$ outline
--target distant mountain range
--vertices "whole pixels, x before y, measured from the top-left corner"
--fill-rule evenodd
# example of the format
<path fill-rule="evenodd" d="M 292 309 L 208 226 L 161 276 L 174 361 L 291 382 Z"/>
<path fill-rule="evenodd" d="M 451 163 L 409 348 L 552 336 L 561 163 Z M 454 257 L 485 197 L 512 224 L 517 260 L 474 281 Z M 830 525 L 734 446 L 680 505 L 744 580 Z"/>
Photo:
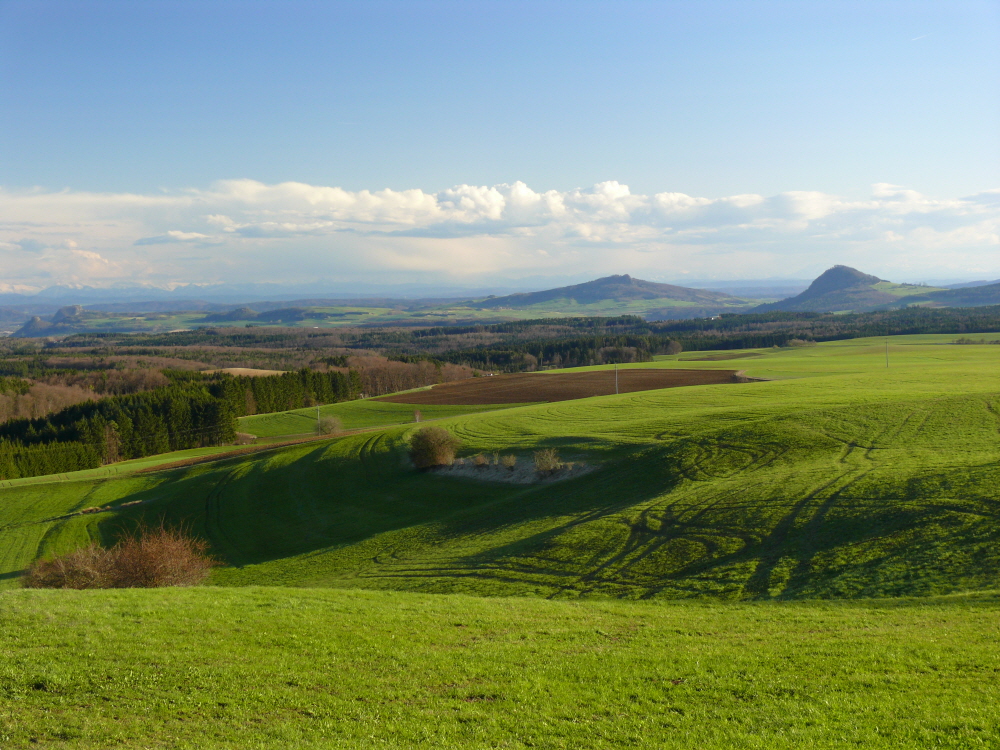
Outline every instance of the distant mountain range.
<path fill-rule="evenodd" d="M 193 328 L 201 326 L 292 326 L 320 328 L 347 326 L 470 324 L 534 318 L 584 316 L 640 315 L 650 320 L 687 319 L 729 313 L 786 311 L 815 312 L 858 312 L 918 305 L 938 307 L 969 307 L 1000 304 L 1000 282 L 957 284 L 949 288 L 894 283 L 841 264 L 828 269 L 799 294 L 774 302 L 732 295 L 721 291 L 692 288 L 637 279 L 626 274 L 609 276 L 583 283 L 534 292 L 461 299 L 352 299 L 305 298 L 290 302 L 284 300 L 235 305 L 192 300 L 167 300 L 63 306 L 47 319 L 29 306 L 0 309 L 0 319 L 16 337 L 45 337 L 87 332 L 150 332 Z M 15 326 L 30 316 L 29 320 L 14 331 Z"/>

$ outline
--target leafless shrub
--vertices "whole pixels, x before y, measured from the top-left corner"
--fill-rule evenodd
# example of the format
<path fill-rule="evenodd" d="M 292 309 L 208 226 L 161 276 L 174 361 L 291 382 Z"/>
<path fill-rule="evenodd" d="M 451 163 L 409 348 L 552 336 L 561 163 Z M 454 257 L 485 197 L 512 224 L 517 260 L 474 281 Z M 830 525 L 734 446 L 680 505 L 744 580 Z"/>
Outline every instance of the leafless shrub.
<path fill-rule="evenodd" d="M 472 458 L 473 464 L 478 468 L 485 468 L 490 465 L 490 461 L 486 456 L 481 453 L 479 453 Z"/>
<path fill-rule="evenodd" d="M 51 559 L 37 561 L 27 570 L 22 579 L 22 585 L 27 588 L 59 588 L 78 589 L 101 588 L 106 587 L 109 551 L 94 544 Z"/>
<path fill-rule="evenodd" d="M 536 470 L 539 474 L 548 475 L 562 468 L 562 463 L 559 458 L 557 450 L 553 448 L 548 448 L 535 451 L 533 455 Z"/>
<path fill-rule="evenodd" d="M 207 556 L 207 542 L 190 537 L 180 530 L 161 527 L 154 530 L 145 529 L 135 534 L 127 536 L 111 549 L 110 587 L 115 588 L 186 586 L 202 582 L 216 562 Z"/>
<path fill-rule="evenodd" d="M 257 440 L 257 436 L 247 433 L 240 432 L 236 432 L 235 435 L 236 438 L 235 443 L 239 445 L 247 445 L 252 444 Z"/>
<path fill-rule="evenodd" d="M 340 418 L 331 415 L 322 417 L 319 421 L 318 427 L 320 434 L 327 435 L 335 435 L 341 433 L 343 430 L 343 424 Z"/>
<path fill-rule="evenodd" d="M 410 439 L 410 456 L 415 466 L 420 469 L 454 464 L 455 454 L 461 442 L 444 428 L 432 426 L 419 429 Z"/>
<path fill-rule="evenodd" d="M 111 549 L 104 549 L 95 544 L 54 558 L 36 561 L 23 576 L 22 583 L 26 588 L 144 588 L 193 585 L 202 581 L 216 562 L 207 555 L 207 542 L 189 536 L 179 529 L 145 529 L 125 537 Z"/>
<path fill-rule="evenodd" d="M 511 471 L 515 469 L 517 461 L 516 455 L 511 454 L 509 455 L 505 455 L 500 458 L 500 464 L 505 468 Z"/>
<path fill-rule="evenodd" d="M 414 420 L 414 422 L 418 422 L 417 423 L 421 422 L 422 418 L 422 414 L 420 410 L 414 410 L 413 414 Z"/>

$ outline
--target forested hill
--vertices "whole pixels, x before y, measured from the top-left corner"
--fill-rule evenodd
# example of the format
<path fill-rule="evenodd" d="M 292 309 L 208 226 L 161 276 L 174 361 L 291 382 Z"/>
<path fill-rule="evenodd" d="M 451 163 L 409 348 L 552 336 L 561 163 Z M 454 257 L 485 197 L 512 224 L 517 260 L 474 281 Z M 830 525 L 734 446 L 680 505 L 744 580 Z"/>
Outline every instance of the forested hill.
<path fill-rule="evenodd" d="M 609 276 L 585 283 L 529 293 L 520 293 L 486 299 L 472 306 L 480 308 L 522 308 L 562 300 L 570 301 L 582 305 L 608 301 L 619 302 L 633 300 L 670 300 L 708 305 L 745 305 L 747 301 L 720 292 L 690 288 L 636 279 L 626 274 Z"/>
<path fill-rule="evenodd" d="M 899 284 L 887 281 L 846 266 L 833 266 L 816 279 L 805 291 L 794 297 L 754 308 L 751 312 L 796 311 L 834 312 L 839 311 L 869 311 L 883 309 L 894 309 L 907 306 L 958 307 L 990 306 L 1000 304 L 1000 283 L 996 283 L 951 289 L 935 288 L 912 284 Z"/>

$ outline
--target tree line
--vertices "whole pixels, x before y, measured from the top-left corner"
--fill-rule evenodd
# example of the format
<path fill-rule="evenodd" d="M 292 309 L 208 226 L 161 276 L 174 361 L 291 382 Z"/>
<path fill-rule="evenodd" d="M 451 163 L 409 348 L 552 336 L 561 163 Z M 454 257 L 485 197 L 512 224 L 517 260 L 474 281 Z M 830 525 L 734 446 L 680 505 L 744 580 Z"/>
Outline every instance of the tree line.
<path fill-rule="evenodd" d="M 305 370 L 266 377 L 235 377 L 225 374 L 208 375 L 196 372 L 169 372 L 170 385 L 150 391 L 83 402 L 38 419 L 14 419 L 0 425 L 0 480 L 93 468 L 105 464 L 178 450 L 232 443 L 236 438 L 236 417 L 355 399 L 361 394 L 361 380 L 357 372 L 320 372 Z"/>

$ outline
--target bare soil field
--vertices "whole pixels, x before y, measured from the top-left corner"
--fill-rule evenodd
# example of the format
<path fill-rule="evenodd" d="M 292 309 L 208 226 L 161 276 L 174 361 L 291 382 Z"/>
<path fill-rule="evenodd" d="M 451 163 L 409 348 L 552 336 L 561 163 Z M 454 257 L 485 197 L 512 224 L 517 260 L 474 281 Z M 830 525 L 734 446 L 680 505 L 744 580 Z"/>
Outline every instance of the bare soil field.
<path fill-rule="evenodd" d="M 561 374 L 527 373 L 488 376 L 441 384 L 426 390 L 383 397 L 378 400 L 400 403 L 438 405 L 466 405 L 563 401 L 615 393 L 615 372 L 611 370 Z M 624 369 L 618 371 L 618 389 L 620 393 L 626 393 L 683 386 L 732 383 L 739 382 L 735 370 L 675 370 L 649 368 L 645 369 Z"/>

